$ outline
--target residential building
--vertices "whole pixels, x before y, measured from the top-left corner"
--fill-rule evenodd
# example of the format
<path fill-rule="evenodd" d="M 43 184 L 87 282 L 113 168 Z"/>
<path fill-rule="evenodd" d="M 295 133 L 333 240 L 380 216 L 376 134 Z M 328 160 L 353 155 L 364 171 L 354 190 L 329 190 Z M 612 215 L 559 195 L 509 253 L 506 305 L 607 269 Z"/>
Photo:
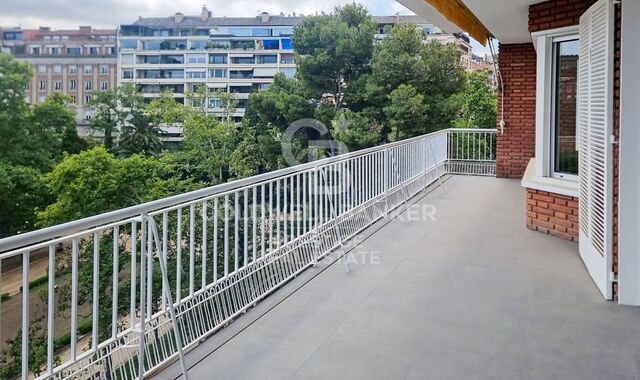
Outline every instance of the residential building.
<path fill-rule="evenodd" d="M 26 101 L 32 104 L 40 103 L 53 92 L 62 92 L 73 100 L 72 109 L 76 111 L 79 135 L 96 135 L 88 126 L 92 113 L 88 103 L 92 100 L 94 92 L 107 90 L 116 87 L 116 29 L 94 29 L 89 26 L 81 26 L 76 30 L 53 30 L 47 26 L 38 29 L 4 28 L 0 30 L 0 44 L 2 51 L 12 54 L 17 60 L 29 63 L 32 71 L 32 77 L 26 91 Z"/>
<path fill-rule="evenodd" d="M 291 43 L 293 27 L 301 22 L 302 16 L 273 15 L 262 13 L 256 17 L 213 17 L 210 11 L 204 6 L 199 16 L 186 16 L 180 13 L 165 18 L 141 18 L 132 24 L 119 26 L 118 61 L 119 67 L 118 84 L 135 83 L 148 101 L 167 89 L 172 90 L 178 102 L 184 102 L 186 92 L 192 91 L 203 85 L 215 90 L 235 93 L 239 103 L 233 116 L 236 121 L 243 116 L 249 93 L 267 89 L 277 71 L 291 77 L 295 74 L 294 54 Z M 207 98 L 208 109 L 213 113 L 221 115 L 223 111 L 220 99 Z"/>
<path fill-rule="evenodd" d="M 388 35 L 392 26 L 398 24 L 413 24 L 424 33 L 423 42 L 428 43 L 432 41 L 437 41 L 443 44 L 454 44 L 458 46 L 461 58 L 461 63 L 466 71 L 482 70 L 483 68 L 473 65 L 473 56 L 471 43 L 468 35 L 464 33 L 449 33 L 440 28 L 419 15 L 404 15 L 396 14 L 392 16 L 372 16 L 373 20 L 376 24 L 377 31 L 375 37 L 378 42 Z"/>

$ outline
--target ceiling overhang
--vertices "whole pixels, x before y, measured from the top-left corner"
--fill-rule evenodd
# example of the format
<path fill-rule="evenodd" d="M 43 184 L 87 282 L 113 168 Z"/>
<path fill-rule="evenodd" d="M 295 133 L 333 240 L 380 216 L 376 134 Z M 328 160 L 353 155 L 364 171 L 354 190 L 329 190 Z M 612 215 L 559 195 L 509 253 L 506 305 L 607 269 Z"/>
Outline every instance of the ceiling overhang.
<path fill-rule="evenodd" d="M 531 42 L 531 37 L 528 28 L 528 13 L 530 5 L 542 2 L 542 0 L 415 0 L 397 0 L 404 6 L 448 32 L 467 32 L 472 37 L 482 43 L 486 41 L 487 36 L 493 36 L 502 43 L 520 43 Z"/>

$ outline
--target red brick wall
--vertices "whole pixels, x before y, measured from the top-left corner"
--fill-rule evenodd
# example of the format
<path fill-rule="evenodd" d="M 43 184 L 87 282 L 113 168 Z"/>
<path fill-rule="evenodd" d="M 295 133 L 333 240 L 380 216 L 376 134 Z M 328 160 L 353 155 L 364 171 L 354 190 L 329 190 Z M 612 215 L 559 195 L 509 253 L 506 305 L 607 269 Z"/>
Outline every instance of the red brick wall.
<path fill-rule="evenodd" d="M 502 96 L 504 97 L 504 114 L 505 122 L 504 135 L 498 131 L 496 150 L 496 176 L 506 178 L 521 178 L 529 161 L 535 154 L 535 113 L 536 71 L 536 54 L 532 42 L 523 44 L 500 44 L 499 51 L 499 64 L 503 82 Z"/>
<path fill-rule="evenodd" d="M 578 241 L 578 199 L 574 197 L 568 196 L 532 189 L 527 189 L 527 227 L 533 230 L 552 235 L 569 240 L 574 241 Z"/>
<path fill-rule="evenodd" d="M 552 0 L 532 5 L 529 8 L 529 31 L 533 32 L 569 26 L 578 24 L 580 16 L 593 4 L 598 0 Z"/>

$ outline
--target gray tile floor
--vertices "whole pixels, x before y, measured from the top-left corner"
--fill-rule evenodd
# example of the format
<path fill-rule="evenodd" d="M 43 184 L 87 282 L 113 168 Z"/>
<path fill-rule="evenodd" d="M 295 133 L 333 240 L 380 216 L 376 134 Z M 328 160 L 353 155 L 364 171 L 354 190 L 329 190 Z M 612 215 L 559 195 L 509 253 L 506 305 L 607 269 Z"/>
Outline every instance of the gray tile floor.
<path fill-rule="evenodd" d="M 216 349 L 206 352 L 208 340 L 200 348 L 200 361 L 194 364 L 195 353 L 189 353 L 190 379 L 577 379 L 636 379 L 640 377 L 640 308 L 623 307 L 603 300 L 588 275 L 577 253 L 577 244 L 526 230 L 524 216 L 524 192 L 517 180 L 456 176 L 445 182 L 446 193 L 436 189 L 416 203 L 409 218 L 405 213 L 356 246 L 350 256 L 352 272 L 347 275 L 342 262 L 332 265 Z M 435 220 L 419 217 L 423 210 L 430 211 L 436 209 Z M 171 368 L 156 377 L 173 377 Z"/>

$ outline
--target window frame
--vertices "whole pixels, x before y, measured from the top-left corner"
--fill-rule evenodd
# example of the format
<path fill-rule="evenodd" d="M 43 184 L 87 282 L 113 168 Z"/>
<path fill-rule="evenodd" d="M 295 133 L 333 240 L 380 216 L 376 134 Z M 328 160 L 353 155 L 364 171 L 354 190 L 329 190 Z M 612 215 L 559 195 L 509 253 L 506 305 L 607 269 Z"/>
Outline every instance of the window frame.
<path fill-rule="evenodd" d="M 552 92 L 555 88 L 553 82 L 555 78 L 555 72 L 553 59 L 554 55 L 553 49 L 554 43 L 563 40 L 579 40 L 579 25 L 571 26 L 531 33 L 537 54 L 536 73 L 536 120 L 535 143 L 535 167 L 533 173 L 537 181 L 550 181 L 557 184 L 561 187 L 569 187 L 576 190 L 570 192 L 577 195 L 578 183 L 578 176 L 566 175 L 561 177 L 554 175 L 553 166 L 553 149 L 554 139 L 552 122 L 555 108 Z"/>
<path fill-rule="evenodd" d="M 557 86 L 558 64 L 558 59 L 556 47 L 558 43 L 571 41 L 575 41 L 579 42 L 579 35 L 576 30 L 576 34 L 568 34 L 552 37 L 550 46 L 551 50 L 550 58 L 551 62 L 550 82 L 549 113 L 549 154 L 548 163 L 549 177 L 577 182 L 580 177 L 576 174 L 555 171 L 556 157 L 556 135 L 558 126 L 557 123 L 557 113 L 558 107 L 557 100 Z M 577 101 L 576 104 L 576 153 L 577 151 L 577 120 L 578 116 L 577 111 Z"/>

